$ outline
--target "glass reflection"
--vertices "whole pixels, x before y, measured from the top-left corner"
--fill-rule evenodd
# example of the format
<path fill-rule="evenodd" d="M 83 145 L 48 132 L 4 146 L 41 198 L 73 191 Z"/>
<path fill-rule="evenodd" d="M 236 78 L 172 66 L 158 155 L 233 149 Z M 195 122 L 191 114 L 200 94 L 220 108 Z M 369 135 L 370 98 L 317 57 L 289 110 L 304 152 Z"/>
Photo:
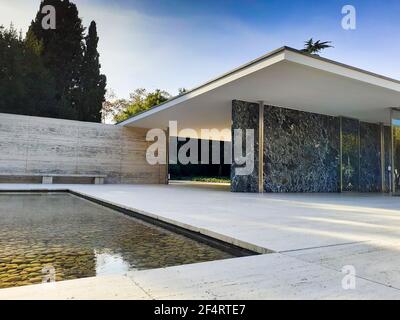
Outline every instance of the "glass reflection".
<path fill-rule="evenodd" d="M 397 195 L 400 195 L 400 111 L 394 110 L 392 112 L 392 128 L 393 150 L 393 193 Z"/>

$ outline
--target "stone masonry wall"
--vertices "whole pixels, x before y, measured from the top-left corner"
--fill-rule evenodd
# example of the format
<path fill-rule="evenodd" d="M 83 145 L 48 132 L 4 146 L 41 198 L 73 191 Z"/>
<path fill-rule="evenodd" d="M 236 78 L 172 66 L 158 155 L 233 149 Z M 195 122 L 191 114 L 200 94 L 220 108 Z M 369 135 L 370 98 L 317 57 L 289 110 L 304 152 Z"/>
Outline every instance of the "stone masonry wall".
<path fill-rule="evenodd" d="M 340 147 L 339 142 L 339 122 L 338 118 L 265 105 L 264 120 L 264 192 L 338 192 L 340 187 L 339 164 Z"/>
<path fill-rule="evenodd" d="M 255 143 L 254 149 L 255 157 L 255 163 L 253 173 L 247 176 L 235 175 L 235 169 L 239 167 L 234 160 L 231 169 L 231 191 L 236 192 L 251 192 L 253 193 L 258 192 L 258 168 L 259 164 L 258 157 L 258 140 L 259 133 L 258 129 L 259 123 L 259 104 L 234 100 L 232 103 L 232 130 L 237 129 L 254 129 Z M 245 151 L 245 144 L 246 138 L 245 131 L 243 131 L 243 155 Z"/>
<path fill-rule="evenodd" d="M 264 192 L 340 192 L 341 177 L 340 173 L 341 129 L 341 118 L 271 106 L 264 106 Z M 364 192 L 382 192 L 381 161 L 381 129 L 379 124 L 364 123 L 357 120 L 342 118 L 343 156 L 343 191 Z M 255 164 L 254 172 L 248 176 L 235 176 L 234 171 L 236 164 L 232 164 L 232 191 L 241 192 L 258 192 L 258 138 L 259 104 L 234 100 L 232 106 L 232 129 L 255 129 Z M 385 185 L 388 190 L 390 177 L 386 169 L 390 163 L 390 127 L 385 127 L 384 131 Z"/>
<path fill-rule="evenodd" d="M 7 174 L 92 174 L 107 175 L 106 183 L 150 183 L 154 184 L 165 183 L 166 171 L 166 165 L 149 165 L 146 160 L 146 151 L 151 142 L 146 142 L 146 129 L 128 128 L 111 125 L 46 118 L 24 116 L 7 114 L 0 114 L 0 174 Z"/>

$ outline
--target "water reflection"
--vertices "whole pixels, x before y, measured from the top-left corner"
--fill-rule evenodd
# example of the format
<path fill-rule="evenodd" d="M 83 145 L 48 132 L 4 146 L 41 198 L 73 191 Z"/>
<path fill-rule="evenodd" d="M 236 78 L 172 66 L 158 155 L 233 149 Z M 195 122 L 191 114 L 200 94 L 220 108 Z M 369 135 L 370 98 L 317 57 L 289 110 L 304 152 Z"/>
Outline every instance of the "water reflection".
<path fill-rule="evenodd" d="M 57 281 L 111 274 L 122 274 L 131 270 L 141 270 L 222 259 L 233 257 L 229 254 L 157 227 L 127 217 L 114 211 L 67 194 L 57 194 L 47 195 L 39 194 L 9 195 L 1 194 L 0 199 L 0 288 L 42 283 L 44 276 L 44 268 L 54 267 Z"/>
<path fill-rule="evenodd" d="M 124 274 L 131 270 L 132 268 L 129 263 L 125 261 L 122 255 L 113 253 L 107 249 L 102 252 L 94 251 L 96 262 L 96 276 L 113 275 Z"/>

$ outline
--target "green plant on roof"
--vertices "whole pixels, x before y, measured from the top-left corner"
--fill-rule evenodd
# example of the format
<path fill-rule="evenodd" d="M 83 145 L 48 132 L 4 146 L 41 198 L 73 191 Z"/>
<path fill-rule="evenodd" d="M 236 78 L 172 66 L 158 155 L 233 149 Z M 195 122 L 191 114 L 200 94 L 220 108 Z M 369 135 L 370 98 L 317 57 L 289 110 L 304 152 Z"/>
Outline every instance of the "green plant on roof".
<path fill-rule="evenodd" d="M 321 40 L 318 40 L 314 42 L 313 37 L 305 42 L 304 48 L 301 51 L 305 53 L 318 55 L 322 50 L 329 48 L 333 48 L 334 47 L 330 44 L 332 43 L 331 41 L 327 41 L 321 42 Z"/>

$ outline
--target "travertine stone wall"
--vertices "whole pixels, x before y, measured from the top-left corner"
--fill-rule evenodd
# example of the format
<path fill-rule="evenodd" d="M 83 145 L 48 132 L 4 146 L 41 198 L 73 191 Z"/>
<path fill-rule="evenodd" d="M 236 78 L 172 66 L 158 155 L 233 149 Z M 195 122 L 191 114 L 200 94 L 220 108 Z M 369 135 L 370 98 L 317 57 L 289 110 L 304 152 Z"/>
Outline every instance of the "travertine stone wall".
<path fill-rule="evenodd" d="M 100 174 L 107 175 L 105 183 L 150 183 L 154 184 L 165 183 L 166 165 L 150 166 L 146 160 L 146 150 L 150 143 L 145 141 L 146 129 L 128 128 L 111 125 L 45 118 L 34 117 L 6 114 L 0 114 L 0 174 L 43 174 L 47 173 L 62 174 Z"/>

